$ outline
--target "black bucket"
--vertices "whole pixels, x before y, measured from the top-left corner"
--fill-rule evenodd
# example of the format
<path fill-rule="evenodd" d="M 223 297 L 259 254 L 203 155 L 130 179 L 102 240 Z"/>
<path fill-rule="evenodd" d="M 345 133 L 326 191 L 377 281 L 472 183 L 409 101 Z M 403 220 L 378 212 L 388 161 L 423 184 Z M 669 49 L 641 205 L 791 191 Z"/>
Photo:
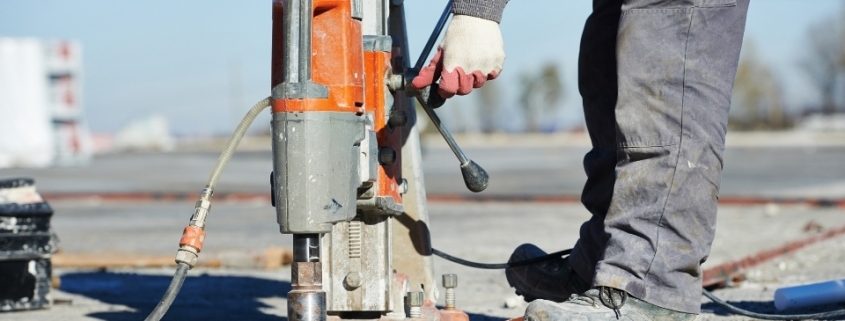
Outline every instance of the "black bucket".
<path fill-rule="evenodd" d="M 50 256 L 58 251 L 58 240 L 50 225 L 53 209 L 35 192 L 34 179 L 10 179 L 0 181 L 0 311 L 11 311 L 46 308 L 50 306 L 51 274 Z"/>

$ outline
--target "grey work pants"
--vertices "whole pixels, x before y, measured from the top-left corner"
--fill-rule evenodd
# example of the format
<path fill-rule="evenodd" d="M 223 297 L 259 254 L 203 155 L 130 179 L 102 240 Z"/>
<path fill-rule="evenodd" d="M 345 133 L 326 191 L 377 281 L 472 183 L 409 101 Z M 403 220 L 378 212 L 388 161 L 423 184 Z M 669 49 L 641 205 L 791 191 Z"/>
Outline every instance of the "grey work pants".
<path fill-rule="evenodd" d="M 624 289 L 633 296 L 664 308 L 691 313 L 700 313 L 701 265 L 709 255 L 714 233 L 728 111 L 744 30 L 749 0 L 594 0 L 594 11 L 588 19 L 582 37 L 579 65 L 579 86 L 583 99 L 586 122 L 593 148 L 583 159 L 588 178 L 581 201 L 594 216 L 581 226 L 580 238 L 569 258 L 575 272 L 595 285 Z"/>

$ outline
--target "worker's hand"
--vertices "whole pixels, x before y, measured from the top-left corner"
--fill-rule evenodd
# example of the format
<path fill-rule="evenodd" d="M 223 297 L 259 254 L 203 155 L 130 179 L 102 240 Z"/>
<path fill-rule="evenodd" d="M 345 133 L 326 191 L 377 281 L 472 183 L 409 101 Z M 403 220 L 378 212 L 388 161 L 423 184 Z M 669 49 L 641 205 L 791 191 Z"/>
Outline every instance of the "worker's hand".
<path fill-rule="evenodd" d="M 455 94 L 462 95 L 469 94 L 473 88 L 479 88 L 488 80 L 496 79 L 502 70 L 505 57 L 504 47 L 501 33 L 498 22 L 465 15 L 455 15 L 451 21 L 436 54 L 429 65 L 421 70 L 411 83 L 414 88 L 421 89 L 431 85 L 440 78 L 438 94 L 444 98 L 452 98 Z"/>

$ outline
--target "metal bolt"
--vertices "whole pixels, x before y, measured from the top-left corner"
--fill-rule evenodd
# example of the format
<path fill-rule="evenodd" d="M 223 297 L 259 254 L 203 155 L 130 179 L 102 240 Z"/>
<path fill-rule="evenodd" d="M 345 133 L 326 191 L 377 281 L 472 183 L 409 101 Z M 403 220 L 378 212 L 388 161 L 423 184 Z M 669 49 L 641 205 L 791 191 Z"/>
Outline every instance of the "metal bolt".
<path fill-rule="evenodd" d="M 397 156 L 396 151 L 393 149 L 389 147 L 383 147 L 379 149 L 379 153 L 378 158 L 379 158 L 379 162 L 384 165 L 390 165 L 396 162 Z"/>
<path fill-rule="evenodd" d="M 456 288 L 458 283 L 458 279 L 456 274 L 444 274 L 442 277 L 443 287 L 448 289 L 451 288 Z"/>
<path fill-rule="evenodd" d="M 405 194 L 407 193 L 409 189 L 409 185 L 407 179 L 402 178 L 401 181 L 399 188 L 400 189 L 400 193 L 404 195 Z"/>
<path fill-rule="evenodd" d="M 444 274 L 442 277 L 442 284 L 445 289 L 445 310 L 455 310 L 456 308 L 455 289 L 458 283 L 457 274 Z"/>
<path fill-rule="evenodd" d="M 420 291 L 418 292 L 407 292 L 406 303 L 410 308 L 410 318 L 421 318 L 421 307 L 423 303 L 424 299 L 424 293 Z"/>
<path fill-rule="evenodd" d="M 351 289 L 355 289 L 361 286 L 362 284 L 362 275 L 358 272 L 351 272 L 346 275 L 346 276 L 344 280 L 344 283 L 347 288 Z"/>
<path fill-rule="evenodd" d="M 399 91 L 405 89 L 405 79 L 404 75 L 396 74 L 397 75 L 388 76 L 387 81 L 388 88 L 393 91 Z M 401 63 L 403 58 L 404 57 L 398 56 L 394 58 L 393 64 Z"/>
<path fill-rule="evenodd" d="M 388 125 L 391 127 L 401 127 L 406 125 L 408 120 L 407 113 L 403 111 L 393 110 L 392 110 L 389 117 L 388 121 Z"/>

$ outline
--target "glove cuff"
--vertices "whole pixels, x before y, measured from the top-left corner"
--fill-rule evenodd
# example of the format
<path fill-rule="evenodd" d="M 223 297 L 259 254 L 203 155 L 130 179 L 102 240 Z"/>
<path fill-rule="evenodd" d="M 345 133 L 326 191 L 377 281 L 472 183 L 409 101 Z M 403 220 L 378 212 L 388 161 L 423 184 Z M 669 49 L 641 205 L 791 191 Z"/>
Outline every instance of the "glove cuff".
<path fill-rule="evenodd" d="M 452 12 L 457 15 L 466 15 L 489 20 L 495 21 L 496 23 L 500 23 L 504 9 L 509 0 L 455 0 L 453 6 Z"/>

